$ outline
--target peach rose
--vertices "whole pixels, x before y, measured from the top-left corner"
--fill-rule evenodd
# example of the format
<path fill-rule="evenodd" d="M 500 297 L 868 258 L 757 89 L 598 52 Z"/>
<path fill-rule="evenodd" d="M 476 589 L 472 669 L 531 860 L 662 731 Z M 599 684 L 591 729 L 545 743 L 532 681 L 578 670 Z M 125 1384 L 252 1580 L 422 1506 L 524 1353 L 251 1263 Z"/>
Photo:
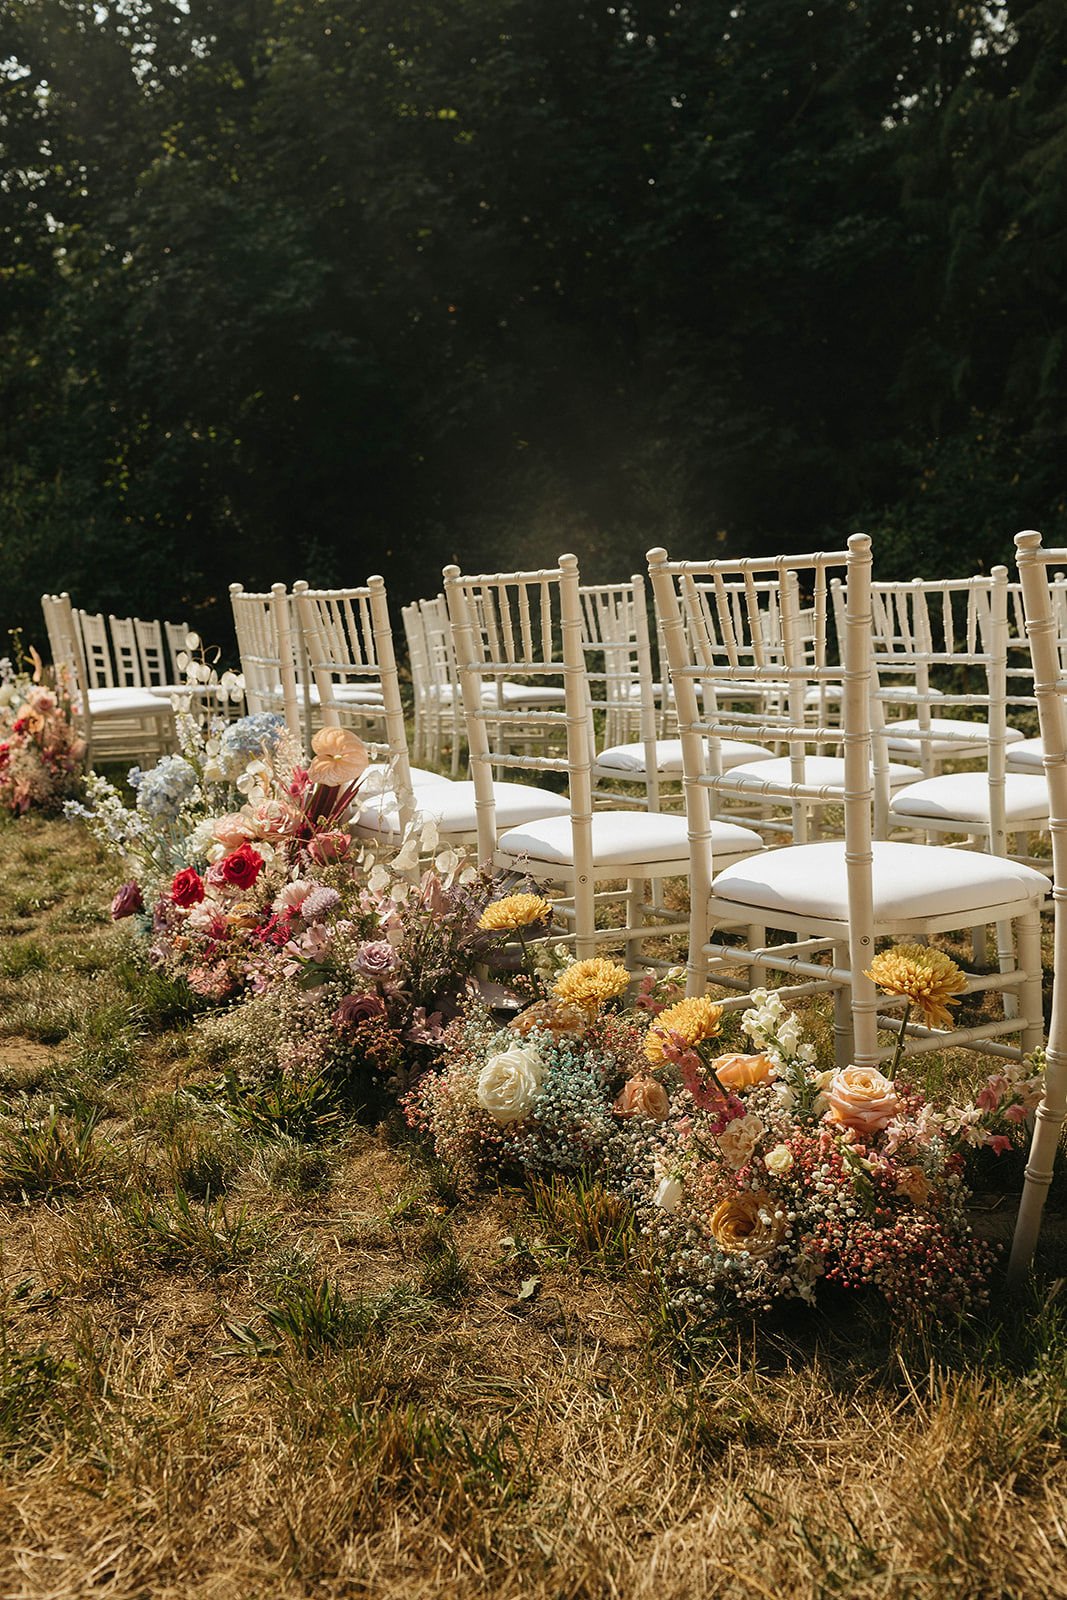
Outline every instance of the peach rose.
<path fill-rule="evenodd" d="M 745 1253 L 756 1259 L 766 1259 L 774 1253 L 784 1236 L 787 1224 L 771 1196 L 761 1192 L 748 1191 L 728 1197 L 717 1206 L 709 1221 L 710 1231 L 717 1245 L 728 1255 Z"/>
<path fill-rule="evenodd" d="M 509 1029 L 524 1037 L 536 1029 L 561 1037 L 581 1038 L 589 1027 L 589 1017 L 584 1008 L 565 1001 L 550 998 L 535 1002 L 520 1013 L 509 1023 Z"/>
<path fill-rule="evenodd" d="M 721 1056 L 712 1062 L 711 1067 L 723 1087 L 737 1090 L 752 1087 L 769 1081 L 776 1073 L 776 1064 L 768 1055 L 738 1053 Z"/>
<path fill-rule="evenodd" d="M 825 1091 L 829 1117 L 833 1121 L 868 1135 L 885 1128 L 901 1108 L 893 1083 L 873 1067 L 850 1066 L 834 1073 Z"/>
<path fill-rule="evenodd" d="M 669 1100 L 666 1090 L 657 1080 L 642 1074 L 629 1078 L 614 1102 L 613 1109 L 616 1115 L 624 1117 L 642 1116 L 657 1121 L 665 1120 L 669 1111 Z"/>
<path fill-rule="evenodd" d="M 228 851 L 240 848 L 241 845 L 255 836 L 255 828 L 250 818 L 242 813 L 232 813 L 221 817 L 214 823 L 214 837 Z"/>
<path fill-rule="evenodd" d="M 308 775 L 311 783 L 340 788 L 347 786 L 359 778 L 368 765 L 369 759 L 365 745 L 351 730 L 337 727 L 327 727 L 319 730 L 312 738 L 313 757 L 308 768 Z"/>

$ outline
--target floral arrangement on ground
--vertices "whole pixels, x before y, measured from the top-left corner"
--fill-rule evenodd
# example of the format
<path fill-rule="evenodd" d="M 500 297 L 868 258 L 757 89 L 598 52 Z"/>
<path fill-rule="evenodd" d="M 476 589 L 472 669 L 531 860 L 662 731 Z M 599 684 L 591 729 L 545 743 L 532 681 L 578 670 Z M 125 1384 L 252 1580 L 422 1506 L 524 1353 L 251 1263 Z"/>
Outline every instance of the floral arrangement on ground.
<path fill-rule="evenodd" d="M 46 668 L 35 649 L 23 652 L 18 634 L 14 634 L 14 657 L 0 657 L 0 809 L 20 816 L 32 810 L 55 811 L 79 791 L 85 767 L 86 741 L 77 728 L 74 699 L 62 670 Z"/>
<path fill-rule="evenodd" d="M 389 781 L 349 730 L 320 729 L 307 763 L 278 717 L 259 715 L 203 727 L 181 716 L 182 752 L 130 777 L 132 805 L 108 782 L 90 775 L 87 804 L 69 806 L 132 873 L 113 898 L 113 916 L 129 921 L 150 961 L 185 982 L 211 1011 L 198 1025 L 203 1046 L 237 1090 L 268 1087 L 306 1105 L 397 1104 L 462 1190 L 540 1175 L 591 1175 L 628 1204 L 671 1302 L 697 1315 L 760 1311 L 786 1300 L 812 1301 L 820 1282 L 878 1293 L 893 1311 L 964 1315 L 984 1300 L 994 1252 L 968 1225 L 967 1152 L 1013 1148 L 1041 1093 L 1040 1063 L 1000 1063 L 972 1101 L 939 1105 L 904 1074 L 899 1047 L 885 1072 L 871 1065 L 826 1068 L 780 991 L 759 990 L 741 1013 L 706 995 L 685 996 L 682 970 L 634 972 L 606 957 L 579 959 L 547 938 L 553 906 L 536 892 L 510 892 L 417 823 L 388 862 L 357 836 L 360 795 Z M 900 946 L 875 958 L 869 975 L 905 1005 L 900 1040 L 912 1010 L 948 1028 L 963 976 L 945 954 L 927 947 Z"/>

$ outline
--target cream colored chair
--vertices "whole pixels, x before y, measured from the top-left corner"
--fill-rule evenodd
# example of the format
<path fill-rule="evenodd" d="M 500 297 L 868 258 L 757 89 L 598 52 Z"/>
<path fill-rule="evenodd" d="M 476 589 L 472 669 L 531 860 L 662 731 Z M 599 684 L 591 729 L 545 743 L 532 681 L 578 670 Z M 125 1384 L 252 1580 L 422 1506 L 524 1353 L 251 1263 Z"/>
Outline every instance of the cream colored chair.
<path fill-rule="evenodd" d="M 1050 887 L 1046 877 L 1026 866 L 985 854 L 873 838 L 872 672 L 869 538 L 856 535 L 845 552 L 736 562 L 671 562 L 662 548 L 649 552 L 650 572 L 664 631 L 683 747 L 689 828 L 691 915 L 688 967 L 690 993 L 702 993 L 710 979 L 747 992 L 749 984 L 733 976 L 737 969 L 781 971 L 798 979 L 794 994 L 830 990 L 835 996 L 835 1044 L 837 1063 L 872 1064 L 891 1055 L 894 1045 L 879 1046 L 877 1029 L 900 1023 L 880 1014 L 886 1007 L 865 974 L 880 939 L 917 941 L 945 931 L 1004 921 L 1015 924 L 1018 956 L 1010 971 L 970 977 L 971 990 L 1004 990 L 1018 1012 L 946 1032 L 910 1025 L 906 1043 L 910 1053 L 964 1045 L 1016 1059 L 1041 1038 L 1039 911 Z M 739 659 L 735 672 L 791 684 L 792 725 L 777 715 L 767 730 L 794 749 L 803 764 L 808 745 L 830 734 L 807 723 L 800 698 L 812 681 L 837 690 L 843 758 L 844 840 L 792 844 L 728 866 L 711 881 L 714 848 L 707 794 L 722 779 L 708 768 L 707 749 L 734 728 L 699 692 L 709 654 L 722 645 L 724 629 L 736 625 L 699 586 L 740 577 L 777 581 L 783 598 L 778 645 L 764 668 Z M 818 596 L 834 572 L 846 580 L 841 662 L 814 665 L 792 623 L 791 595 L 803 589 Z M 788 944 L 734 947 L 715 935 L 716 925 L 775 928 L 793 936 Z M 766 610 L 752 588 L 748 638 L 766 627 Z M 801 800 L 818 788 L 801 779 L 796 786 Z"/>
<path fill-rule="evenodd" d="M 628 960 L 636 963 L 639 944 L 651 933 L 677 930 L 646 923 L 645 884 L 684 875 L 689 857 L 686 823 L 682 817 L 619 809 L 593 811 L 592 772 L 595 751 L 577 560 L 565 554 L 555 570 L 467 576 L 454 565 L 444 569 L 445 589 L 460 676 L 477 805 L 479 854 L 494 865 L 562 889 L 578 956 L 589 956 L 601 942 L 625 943 Z M 553 810 L 503 829 L 495 773 L 502 768 L 553 776 L 562 791 Z M 502 705 L 497 686 L 504 680 L 560 686 L 564 704 L 544 702 L 539 710 Z M 725 822 L 714 829 L 720 860 L 734 860 L 763 847 L 757 834 Z M 597 928 L 597 905 L 623 900 L 626 916 L 624 927 Z M 519 732 L 532 726 L 539 734 L 533 750 L 517 750 Z M 602 888 L 625 881 L 626 891 Z"/>
<path fill-rule="evenodd" d="M 1051 1181 L 1067 1107 L 1067 673 L 1064 660 L 1065 640 L 1055 581 L 1049 570 L 1067 563 L 1067 549 L 1043 549 L 1039 532 L 1019 532 L 1015 540 L 1032 663 L 1051 819 L 1054 931 L 1051 1009 L 1045 1058 L 1045 1089 L 1036 1114 L 1008 1270 L 1010 1280 L 1017 1283 L 1029 1269 L 1038 1238 L 1045 1201 Z"/>
<path fill-rule="evenodd" d="M 42 605 L 54 663 L 66 673 L 73 690 L 91 764 L 130 760 L 146 763 L 176 748 L 175 720 L 170 705 L 136 687 L 115 686 L 110 664 L 96 647 L 95 673 L 105 681 L 93 687 L 85 653 L 82 630 L 68 594 L 42 596 Z"/>

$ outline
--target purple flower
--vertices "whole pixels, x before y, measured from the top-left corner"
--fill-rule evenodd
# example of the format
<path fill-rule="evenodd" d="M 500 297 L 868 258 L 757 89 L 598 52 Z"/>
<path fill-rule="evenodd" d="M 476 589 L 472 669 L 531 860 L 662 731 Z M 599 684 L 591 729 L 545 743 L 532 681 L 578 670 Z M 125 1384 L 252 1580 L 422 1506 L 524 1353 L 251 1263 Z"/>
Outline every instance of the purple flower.
<path fill-rule="evenodd" d="M 415 1043 L 434 1044 L 439 1043 L 444 1037 L 443 1015 L 438 1011 L 434 1011 L 428 1017 L 424 1007 L 417 1007 L 413 1013 L 410 1025 L 404 1036 L 407 1040 Z"/>
<path fill-rule="evenodd" d="M 142 891 L 136 881 L 129 881 L 120 887 L 113 899 L 111 905 L 111 915 L 114 920 L 119 920 L 144 910 Z"/>
<path fill-rule="evenodd" d="M 324 886 L 316 886 L 305 897 L 300 906 L 300 914 L 308 923 L 319 921 L 340 902 L 340 895 L 337 890 Z"/>
<path fill-rule="evenodd" d="M 377 979 L 394 972 L 398 964 L 398 959 L 392 946 L 385 940 L 367 942 L 361 946 L 356 955 L 355 960 L 356 969 L 366 976 Z"/>
<path fill-rule="evenodd" d="M 343 997 L 333 1015 L 333 1023 L 340 1031 L 358 1026 L 367 1021 L 386 1015 L 386 1008 L 381 998 L 375 994 L 354 994 Z"/>

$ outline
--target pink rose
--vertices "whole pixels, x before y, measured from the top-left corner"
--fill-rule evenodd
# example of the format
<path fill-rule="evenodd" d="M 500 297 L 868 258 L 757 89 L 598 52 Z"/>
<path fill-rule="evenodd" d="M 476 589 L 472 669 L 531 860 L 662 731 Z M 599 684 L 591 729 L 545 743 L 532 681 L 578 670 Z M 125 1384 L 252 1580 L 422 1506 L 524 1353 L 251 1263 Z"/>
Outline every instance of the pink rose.
<path fill-rule="evenodd" d="M 308 844 L 308 852 L 312 860 L 321 865 L 329 865 L 344 858 L 350 849 L 351 835 L 338 830 L 317 834 Z"/>
<path fill-rule="evenodd" d="M 872 1067 L 850 1066 L 833 1073 L 825 1092 L 830 1120 L 866 1135 L 872 1134 L 886 1127 L 902 1108 L 893 1083 Z"/>
<path fill-rule="evenodd" d="M 375 994 L 352 995 L 343 997 L 333 1015 L 334 1026 L 341 1031 L 346 1031 L 367 1021 L 386 1016 L 386 1008 L 381 998 Z"/>
<path fill-rule="evenodd" d="M 364 943 L 356 953 L 355 964 L 358 970 L 368 977 L 375 978 L 383 977 L 393 972 L 398 964 L 398 959 L 392 946 L 385 940 Z"/>
<path fill-rule="evenodd" d="M 130 881 L 120 887 L 113 899 L 111 905 L 111 915 L 114 920 L 119 920 L 144 910 L 144 905 L 142 893 L 139 885 L 134 881 Z"/>

